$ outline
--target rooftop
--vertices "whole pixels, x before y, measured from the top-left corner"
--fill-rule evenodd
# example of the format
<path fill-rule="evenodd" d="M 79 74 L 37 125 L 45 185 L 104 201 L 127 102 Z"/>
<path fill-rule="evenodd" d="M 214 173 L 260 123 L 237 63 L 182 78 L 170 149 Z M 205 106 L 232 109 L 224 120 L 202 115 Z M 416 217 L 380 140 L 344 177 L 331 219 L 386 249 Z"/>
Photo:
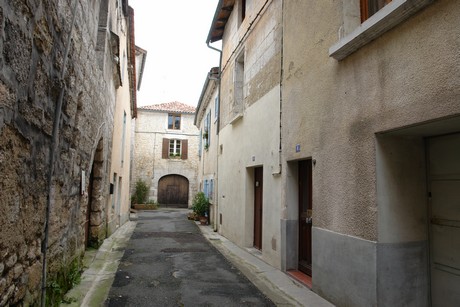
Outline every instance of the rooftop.
<path fill-rule="evenodd" d="M 225 29 L 226 24 L 232 12 L 233 8 L 235 4 L 235 0 L 219 0 L 215 13 L 211 26 L 206 42 L 212 43 L 221 40 Z"/>
<path fill-rule="evenodd" d="M 164 103 L 146 106 L 139 107 L 138 109 L 141 110 L 150 110 L 155 111 L 170 112 L 185 113 L 194 114 L 196 109 L 192 106 L 180 102 L 174 101 L 172 102 Z"/>

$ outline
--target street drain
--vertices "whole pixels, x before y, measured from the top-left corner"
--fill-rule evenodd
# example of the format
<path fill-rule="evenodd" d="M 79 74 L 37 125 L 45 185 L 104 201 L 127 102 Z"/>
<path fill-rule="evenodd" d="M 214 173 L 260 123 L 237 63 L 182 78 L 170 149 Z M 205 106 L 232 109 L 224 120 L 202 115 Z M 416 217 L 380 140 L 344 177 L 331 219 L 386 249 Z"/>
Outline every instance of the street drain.
<path fill-rule="evenodd" d="M 207 250 L 206 249 L 194 248 L 165 248 L 167 249 L 162 249 L 161 252 L 168 253 L 183 253 L 192 252 L 190 253 L 199 252 L 207 252 Z"/>
<path fill-rule="evenodd" d="M 203 236 L 199 233 L 181 232 L 134 232 L 131 237 L 131 239 L 136 239 L 159 238 L 170 238 L 174 240 L 179 243 L 202 242 L 206 241 Z"/>

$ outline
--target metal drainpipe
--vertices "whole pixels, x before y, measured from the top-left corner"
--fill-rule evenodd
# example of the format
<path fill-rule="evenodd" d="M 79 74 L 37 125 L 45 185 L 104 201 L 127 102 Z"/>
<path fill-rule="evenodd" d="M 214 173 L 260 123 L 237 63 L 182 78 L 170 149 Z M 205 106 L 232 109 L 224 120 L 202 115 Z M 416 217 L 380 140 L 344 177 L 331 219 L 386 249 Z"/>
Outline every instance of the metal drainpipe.
<path fill-rule="evenodd" d="M 218 52 L 219 52 L 219 67 L 218 74 L 217 78 L 212 78 L 218 81 L 218 94 L 217 98 L 218 100 L 217 105 L 218 103 L 219 112 L 217 122 L 217 131 L 216 136 L 217 140 L 217 145 L 216 166 L 217 182 L 214 183 L 215 192 L 217 203 L 217 207 L 219 207 L 219 196 L 218 191 L 219 191 L 218 187 L 219 181 L 218 171 L 219 167 L 219 152 L 220 148 L 219 141 L 220 121 L 221 103 L 221 76 L 222 54 L 222 50 L 216 48 L 210 45 L 210 41 L 207 41 L 207 47 Z M 215 225 L 214 231 L 218 231 L 218 222 L 216 221 Z M 219 217 L 219 212 L 220 211 L 216 210 L 216 217 L 219 221 L 218 215 Z M 210 74 L 208 74 L 208 78 L 211 79 Z"/>
<path fill-rule="evenodd" d="M 43 259 L 42 274 L 42 287 L 41 306 L 45 307 L 46 299 L 47 268 L 47 255 L 49 232 L 49 221 L 52 202 L 53 187 L 52 182 L 53 182 L 54 166 L 57 154 L 56 155 L 59 143 L 59 124 L 62 112 L 63 99 L 66 87 L 64 81 L 64 77 L 66 70 L 66 65 L 70 49 L 71 39 L 75 23 L 76 15 L 76 11 L 78 0 L 75 0 L 72 11 L 73 13 L 71 27 L 67 41 L 61 73 L 59 77 L 59 81 L 61 89 L 55 109 L 55 116 L 53 124 L 52 142 L 50 148 L 49 172 L 48 181 L 48 194 L 44 230 L 45 237 L 42 246 Z"/>
<path fill-rule="evenodd" d="M 284 0 L 282 0 L 281 19 L 281 47 L 280 56 L 281 60 L 280 67 L 280 83 L 279 112 L 280 127 L 279 136 L 279 157 L 278 155 L 279 163 L 279 171 L 274 175 L 281 175 L 282 171 L 282 123 L 283 101 L 283 89 L 284 67 L 284 14 L 285 4 Z"/>

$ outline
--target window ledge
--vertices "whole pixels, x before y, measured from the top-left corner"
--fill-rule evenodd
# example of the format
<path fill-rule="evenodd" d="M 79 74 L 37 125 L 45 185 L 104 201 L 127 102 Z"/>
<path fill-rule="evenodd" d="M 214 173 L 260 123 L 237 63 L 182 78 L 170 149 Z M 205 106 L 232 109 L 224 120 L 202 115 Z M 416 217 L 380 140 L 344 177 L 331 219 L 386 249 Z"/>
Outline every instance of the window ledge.
<path fill-rule="evenodd" d="M 232 125 L 236 123 L 236 122 L 242 118 L 243 118 L 243 114 L 240 112 L 238 113 L 230 120 L 230 124 Z"/>
<path fill-rule="evenodd" d="M 329 49 L 329 56 L 330 56 L 337 60 L 342 60 L 357 50 L 375 39 L 410 17 L 423 8 L 435 0 L 393 0 L 363 23 L 355 30 L 341 39 Z"/>

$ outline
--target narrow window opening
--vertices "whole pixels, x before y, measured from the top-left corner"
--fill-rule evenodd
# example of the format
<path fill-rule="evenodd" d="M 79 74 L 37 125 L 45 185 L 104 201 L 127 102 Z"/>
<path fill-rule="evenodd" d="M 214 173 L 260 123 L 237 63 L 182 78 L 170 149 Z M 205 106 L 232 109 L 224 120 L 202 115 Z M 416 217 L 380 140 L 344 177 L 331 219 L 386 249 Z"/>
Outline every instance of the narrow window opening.
<path fill-rule="evenodd" d="M 170 113 L 169 115 L 168 113 L 168 129 L 176 130 L 180 130 L 181 124 L 181 115 L 179 114 L 174 114 Z"/>

